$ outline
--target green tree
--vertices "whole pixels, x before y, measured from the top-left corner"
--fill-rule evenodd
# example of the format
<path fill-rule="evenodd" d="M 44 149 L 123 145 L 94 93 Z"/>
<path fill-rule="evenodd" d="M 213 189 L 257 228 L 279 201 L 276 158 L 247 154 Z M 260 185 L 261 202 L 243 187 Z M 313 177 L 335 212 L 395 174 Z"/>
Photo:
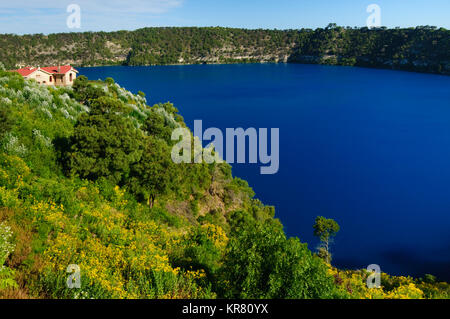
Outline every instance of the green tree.
<path fill-rule="evenodd" d="M 117 113 L 122 113 L 126 110 L 124 104 L 119 100 L 111 97 L 101 96 L 101 97 L 93 99 L 90 103 L 91 106 L 90 115 L 108 115 L 113 113 L 115 115 L 120 116 L 122 115 Z"/>
<path fill-rule="evenodd" d="M 339 231 L 340 227 L 337 222 L 332 219 L 328 219 L 321 216 L 317 216 L 313 227 L 314 229 L 314 235 L 320 239 L 321 243 L 319 247 L 319 256 L 323 258 L 327 263 L 331 263 L 331 258 L 330 245 L 333 239 Z"/>
<path fill-rule="evenodd" d="M 144 150 L 141 159 L 133 164 L 131 168 L 130 177 L 128 184 L 130 190 L 138 196 L 146 200 L 149 206 L 153 208 L 157 196 L 166 194 L 173 182 L 176 171 L 176 167 L 170 157 L 170 149 L 166 143 L 159 139 L 150 136 L 146 138 Z"/>
<path fill-rule="evenodd" d="M 73 135 L 71 138 L 71 145 L 68 157 L 70 173 L 92 180 L 96 180 L 100 178 L 105 178 L 116 184 L 123 184 L 127 178 L 130 171 L 130 165 L 140 159 L 142 152 L 142 144 L 143 136 L 142 132 L 135 128 L 132 121 L 122 115 L 118 112 L 122 107 L 120 102 L 111 98 L 103 97 L 93 102 L 92 113 L 88 114 L 82 114 L 75 126 Z"/>
<path fill-rule="evenodd" d="M 80 102 L 85 104 L 90 105 L 94 100 L 106 95 L 105 91 L 99 86 L 96 86 L 89 82 L 87 77 L 81 75 L 74 81 L 73 88 L 74 96 L 76 100 Z"/>
<path fill-rule="evenodd" d="M 114 79 L 110 77 L 108 77 L 105 79 L 105 83 L 109 85 L 114 85 L 115 83 Z"/>

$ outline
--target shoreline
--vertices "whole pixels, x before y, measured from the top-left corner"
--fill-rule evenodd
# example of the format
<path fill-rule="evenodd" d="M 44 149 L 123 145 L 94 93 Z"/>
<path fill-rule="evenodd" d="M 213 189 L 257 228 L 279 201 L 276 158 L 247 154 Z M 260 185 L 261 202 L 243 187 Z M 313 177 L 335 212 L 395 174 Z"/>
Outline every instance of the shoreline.
<path fill-rule="evenodd" d="M 194 66 L 213 65 L 217 66 L 226 65 L 249 65 L 253 64 L 258 65 L 266 65 L 271 64 L 290 65 L 288 64 L 297 65 L 316 65 L 320 66 L 341 67 L 361 68 L 366 69 L 384 70 L 423 74 L 438 75 L 446 77 L 450 76 L 450 72 L 448 73 L 429 72 L 425 71 L 406 69 L 396 68 L 392 68 L 373 66 L 351 65 L 328 64 L 316 63 L 287 62 L 237 62 L 235 63 L 188 63 L 166 64 L 135 65 L 119 64 L 110 64 L 100 65 L 84 66 L 74 65 L 74 68 L 88 68 L 111 67 L 128 67 L 132 68 L 137 67 L 150 67 L 173 66 Z"/>

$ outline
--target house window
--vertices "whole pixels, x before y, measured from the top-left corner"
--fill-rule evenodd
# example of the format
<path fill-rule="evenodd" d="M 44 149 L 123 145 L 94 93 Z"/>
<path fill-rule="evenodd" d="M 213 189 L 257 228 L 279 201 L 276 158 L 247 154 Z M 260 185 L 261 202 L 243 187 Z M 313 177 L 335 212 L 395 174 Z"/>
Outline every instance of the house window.
<path fill-rule="evenodd" d="M 72 82 L 72 73 L 70 73 L 69 78 L 70 80 L 68 81 Z"/>
<path fill-rule="evenodd" d="M 52 82 L 52 76 L 49 77 L 49 82 Z"/>

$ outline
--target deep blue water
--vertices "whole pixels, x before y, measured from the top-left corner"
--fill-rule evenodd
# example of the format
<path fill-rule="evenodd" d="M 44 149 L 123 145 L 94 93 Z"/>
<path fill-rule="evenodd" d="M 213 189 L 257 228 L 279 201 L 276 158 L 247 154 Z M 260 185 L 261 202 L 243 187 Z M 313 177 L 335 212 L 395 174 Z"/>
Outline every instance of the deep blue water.
<path fill-rule="evenodd" d="M 259 165 L 233 164 L 234 174 L 248 181 L 262 202 L 276 206 L 276 216 L 281 219 L 289 236 L 297 236 L 313 250 L 317 245 L 312 229 L 315 217 L 321 215 L 335 219 L 342 227 L 333 245 L 334 265 L 348 268 L 364 268 L 373 263 L 381 265 L 381 270 L 392 274 L 417 275 L 431 273 L 450 281 L 450 77 L 385 70 L 311 65 L 277 64 L 251 65 L 218 65 L 81 68 L 80 73 L 94 79 L 112 77 L 122 86 L 136 93 L 140 90 L 146 93 L 149 103 L 172 101 L 193 130 L 194 119 L 203 119 L 203 127 L 234 128 L 241 127 L 280 128 L 280 169 L 277 175 L 259 175 Z"/>

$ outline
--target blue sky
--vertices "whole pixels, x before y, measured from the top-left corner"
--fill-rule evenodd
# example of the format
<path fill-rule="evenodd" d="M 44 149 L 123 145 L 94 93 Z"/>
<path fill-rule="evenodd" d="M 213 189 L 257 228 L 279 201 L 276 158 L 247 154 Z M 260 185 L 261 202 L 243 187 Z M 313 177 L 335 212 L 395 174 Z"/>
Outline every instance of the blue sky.
<path fill-rule="evenodd" d="M 364 26 L 369 15 L 366 11 L 368 4 L 378 4 L 381 9 L 381 24 L 388 27 L 407 27 L 421 25 L 433 25 L 450 29 L 450 0 L 276 0 L 81 0 L 0 0 L 0 33 L 14 33 L 18 34 L 35 33 L 45 33 L 83 31 L 96 31 L 131 30 L 148 26 L 224 26 L 231 27 L 284 29 L 291 28 L 309 28 L 324 27 L 331 22 L 346 26 Z M 74 3 L 81 7 L 81 29 L 69 29 L 65 21 L 69 15 L 66 11 L 68 5 Z"/>

